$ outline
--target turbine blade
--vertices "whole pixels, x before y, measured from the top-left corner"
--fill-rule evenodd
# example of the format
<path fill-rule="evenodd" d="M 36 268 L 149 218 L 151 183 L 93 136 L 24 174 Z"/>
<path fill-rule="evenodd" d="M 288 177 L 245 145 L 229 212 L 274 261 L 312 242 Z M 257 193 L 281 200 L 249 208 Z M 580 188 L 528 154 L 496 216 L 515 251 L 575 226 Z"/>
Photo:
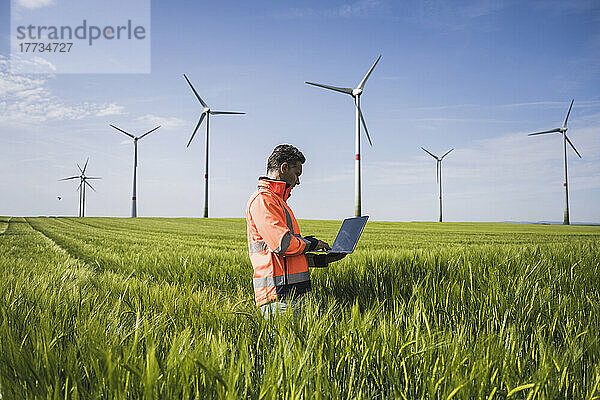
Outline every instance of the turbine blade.
<path fill-rule="evenodd" d="M 86 181 L 88 179 L 103 179 L 100 177 L 85 177 Z"/>
<path fill-rule="evenodd" d="M 79 184 L 77 189 L 76 190 L 76 191 L 80 191 L 81 190 L 82 182 L 79 183 L 81 184 Z"/>
<path fill-rule="evenodd" d="M 572 101 L 566 117 L 564 122 L 562 126 L 564 128 L 566 128 L 568 119 L 570 114 L 571 110 L 574 100 L 573 98 Z"/>
<path fill-rule="evenodd" d="M 565 137 L 567 141 L 569 144 L 580 158 L 582 158 L 582 157 L 575 147 L 566 134 L 565 133 Z"/>
<path fill-rule="evenodd" d="M 452 151 L 455 149 L 452 149 L 447 152 L 442 156 L 441 156 L 440 160 L 442 159 Z"/>
<path fill-rule="evenodd" d="M 530 136 L 544 134 L 559 132 L 560 132 L 560 128 L 557 128 L 552 130 L 539 132 L 528 134 L 528 136 Z"/>
<path fill-rule="evenodd" d="M 158 126 L 153 129 L 147 132 L 138 138 L 139 139 L 141 139 L 154 131 L 160 128 L 162 126 Z"/>
<path fill-rule="evenodd" d="M 421 149 L 428 153 L 430 155 L 437 160 L 438 160 L 438 157 L 434 155 L 434 154 L 430 152 L 426 149 L 422 147 L 421 148 Z"/>
<path fill-rule="evenodd" d="M 70 177 L 61 179 L 59 179 L 59 181 L 63 181 L 68 180 L 79 178 L 79 176 L 74 176 Z"/>
<path fill-rule="evenodd" d="M 78 163 L 76 164 L 81 173 L 83 173 L 83 171 L 81 167 L 80 167 Z"/>
<path fill-rule="evenodd" d="M 206 114 L 207 113 L 202 113 L 202 114 L 190 139 L 186 147 L 189 147 L 198 129 L 204 118 Z"/>
<path fill-rule="evenodd" d="M 119 131 L 134 139 L 135 139 L 135 136 L 115 126 L 116 125 L 109 124 L 110 126 Z"/>
<path fill-rule="evenodd" d="M 84 180 L 84 183 L 90 187 L 95 193 L 96 191 L 93 187 L 89 182 L 86 181 L 88 180 Z"/>
<path fill-rule="evenodd" d="M 185 74 L 184 73 L 184 77 L 191 88 L 199 101 L 202 105 L 203 107 L 208 108 L 207 104 L 204 102 L 195 89 Z"/>
<path fill-rule="evenodd" d="M 380 55 L 369 70 L 360 83 L 359 82 L 358 89 L 363 89 L 364 86 L 367 80 L 381 57 L 381 55 Z"/>
<path fill-rule="evenodd" d="M 352 89 L 350 88 L 344 88 L 327 85 L 316 83 L 314 83 L 306 81 L 305 83 L 311 85 L 320 87 L 336 91 L 347 94 L 352 95 Z"/>
<path fill-rule="evenodd" d="M 228 114 L 246 114 L 245 112 L 241 112 L 225 111 L 212 111 L 211 109 L 210 113 L 211 115 Z"/>
<path fill-rule="evenodd" d="M 89 157 L 88 157 L 85 164 L 83 169 L 82 172 L 83 173 L 85 173 L 85 171 L 87 167 L 89 161 Z"/>
<path fill-rule="evenodd" d="M 365 120 L 361 110 L 360 107 L 356 107 L 358 108 L 360 118 L 362 122 L 362 124 L 365 130 L 366 135 L 368 139 L 369 143 L 371 147 L 373 146 L 372 143 L 370 136 L 368 132 Z"/>

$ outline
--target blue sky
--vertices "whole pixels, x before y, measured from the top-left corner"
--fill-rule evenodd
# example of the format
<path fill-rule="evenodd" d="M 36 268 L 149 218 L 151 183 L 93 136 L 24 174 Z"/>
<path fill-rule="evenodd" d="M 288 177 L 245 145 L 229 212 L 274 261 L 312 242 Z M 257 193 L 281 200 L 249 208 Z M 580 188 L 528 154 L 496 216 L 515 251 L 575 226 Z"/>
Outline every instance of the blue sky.
<path fill-rule="evenodd" d="M 376 220 L 436 220 L 438 211 L 434 161 L 419 146 L 438 154 L 455 149 L 444 161 L 444 214 L 447 221 L 561 221 L 564 206 L 561 138 L 554 134 L 528 138 L 527 133 L 560 127 L 571 99 L 575 98 L 568 134 L 584 159 L 569 151 L 571 221 L 600 222 L 600 10 L 599 2 L 533 1 L 398 2 L 369 0 L 352 2 L 151 2 L 151 74 L 70 74 L 40 75 L 14 74 L 8 71 L 10 7 L 6 1 L 0 5 L 0 178 L 0 215 L 74 215 L 77 208 L 76 184 L 57 180 L 76 173 L 78 164 L 90 157 L 88 173 L 104 178 L 94 184 L 98 193 L 88 192 L 87 216 L 129 216 L 130 208 L 133 144 L 108 126 L 109 122 L 139 135 L 160 123 L 163 127 L 139 142 L 138 209 L 139 216 L 201 216 L 203 207 L 204 129 L 200 130 L 189 149 L 185 147 L 202 110 L 181 75 L 186 73 L 206 102 L 214 109 L 246 111 L 248 115 L 211 117 L 210 184 L 210 214 L 215 217 L 239 217 L 273 147 L 280 143 L 295 143 L 308 158 L 300 184 L 289 201 L 298 218 L 339 219 L 354 214 L 354 111 L 351 97 L 305 85 L 306 80 L 354 88 L 380 53 L 382 57 L 366 85 L 360 101 L 374 146 L 363 139 L 363 212 Z M 14 0 L 19 7 L 34 6 L 51 11 L 61 0 Z"/>

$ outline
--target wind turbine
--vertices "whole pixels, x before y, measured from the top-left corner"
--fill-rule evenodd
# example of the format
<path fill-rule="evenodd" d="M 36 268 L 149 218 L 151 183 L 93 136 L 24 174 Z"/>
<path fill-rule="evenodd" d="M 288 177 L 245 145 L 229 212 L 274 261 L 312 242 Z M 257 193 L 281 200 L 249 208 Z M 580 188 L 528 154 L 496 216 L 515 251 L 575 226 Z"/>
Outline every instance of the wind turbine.
<path fill-rule="evenodd" d="M 221 111 L 212 111 L 202 99 L 197 92 L 185 74 L 183 74 L 185 79 L 201 104 L 203 108 L 203 110 L 195 129 L 186 147 L 189 147 L 200 125 L 206 116 L 206 138 L 205 161 L 205 188 L 204 195 L 205 193 L 204 206 L 204 218 L 208 218 L 208 188 L 209 152 L 209 115 L 232 114 L 245 114 L 245 112 Z"/>
<path fill-rule="evenodd" d="M 360 108 L 360 96 L 363 92 L 364 85 L 381 57 L 380 55 L 355 89 L 338 87 L 316 83 L 306 81 L 307 84 L 347 94 L 353 97 L 356 109 L 355 128 L 355 216 L 357 217 L 361 216 L 361 175 L 360 152 L 360 126 L 361 120 L 370 145 L 372 146 L 372 142 L 367 129 L 364 117 Z"/>
<path fill-rule="evenodd" d="M 436 182 L 439 183 L 439 222 L 442 222 L 442 168 L 441 164 L 444 157 L 448 155 L 453 149 L 450 150 L 440 157 L 438 157 L 426 149 L 422 147 L 420 148 L 433 157 L 436 161 Z"/>
<path fill-rule="evenodd" d="M 529 134 L 528 136 L 538 135 L 552 133 L 561 133 L 563 136 L 564 169 L 565 177 L 564 176 L 565 199 L 565 206 L 563 224 L 568 225 L 570 224 L 569 209 L 568 183 L 567 164 L 567 142 L 581 159 L 582 157 L 566 134 L 567 130 L 567 122 L 573 105 L 574 99 L 572 99 L 568 112 L 564 121 L 561 127 L 546 131 L 538 132 Z"/>
<path fill-rule="evenodd" d="M 138 137 L 135 136 L 121 129 L 114 125 L 110 124 L 110 126 L 128 136 L 132 138 L 134 143 L 134 157 L 133 178 L 133 182 L 132 205 L 132 213 L 131 217 L 133 218 L 137 217 L 136 196 L 136 181 L 137 159 L 137 143 L 138 141 L 159 128 L 161 127 L 158 126 Z"/>
<path fill-rule="evenodd" d="M 77 163 L 77 166 L 80 172 L 80 175 L 73 176 L 61 179 L 60 181 L 75 179 L 80 178 L 80 183 L 77 189 L 79 192 L 79 202 L 78 217 L 85 217 L 85 189 L 87 184 L 92 190 L 96 191 L 92 186 L 87 180 L 103 179 L 99 177 L 88 177 L 84 174 L 87 167 L 89 159 L 88 157 L 85 164 L 83 170 Z"/>

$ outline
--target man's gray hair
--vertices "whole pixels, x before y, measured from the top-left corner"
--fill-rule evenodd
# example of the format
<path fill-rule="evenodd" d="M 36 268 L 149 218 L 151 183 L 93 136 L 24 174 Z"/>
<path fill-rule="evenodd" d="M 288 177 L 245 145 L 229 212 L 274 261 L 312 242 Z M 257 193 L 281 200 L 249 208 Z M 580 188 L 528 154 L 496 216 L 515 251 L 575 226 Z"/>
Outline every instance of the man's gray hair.
<path fill-rule="evenodd" d="M 278 170 L 281 165 L 287 162 L 289 166 L 295 166 L 299 161 L 302 165 L 306 161 L 305 157 L 300 150 L 298 150 L 295 146 L 287 144 L 283 144 L 276 146 L 272 153 L 269 157 L 267 163 L 267 173 Z"/>

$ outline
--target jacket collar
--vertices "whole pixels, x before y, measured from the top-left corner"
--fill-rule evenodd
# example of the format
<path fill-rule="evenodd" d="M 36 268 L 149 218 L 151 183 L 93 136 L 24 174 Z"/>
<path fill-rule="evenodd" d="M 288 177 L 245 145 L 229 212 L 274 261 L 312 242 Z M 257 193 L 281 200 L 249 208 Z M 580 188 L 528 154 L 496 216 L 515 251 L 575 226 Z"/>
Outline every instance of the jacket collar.
<path fill-rule="evenodd" d="M 290 197 L 291 193 L 291 186 L 286 182 L 282 180 L 278 180 L 264 176 L 259 178 L 258 186 L 259 190 L 261 188 L 267 189 L 273 192 L 280 197 L 285 201 Z"/>

